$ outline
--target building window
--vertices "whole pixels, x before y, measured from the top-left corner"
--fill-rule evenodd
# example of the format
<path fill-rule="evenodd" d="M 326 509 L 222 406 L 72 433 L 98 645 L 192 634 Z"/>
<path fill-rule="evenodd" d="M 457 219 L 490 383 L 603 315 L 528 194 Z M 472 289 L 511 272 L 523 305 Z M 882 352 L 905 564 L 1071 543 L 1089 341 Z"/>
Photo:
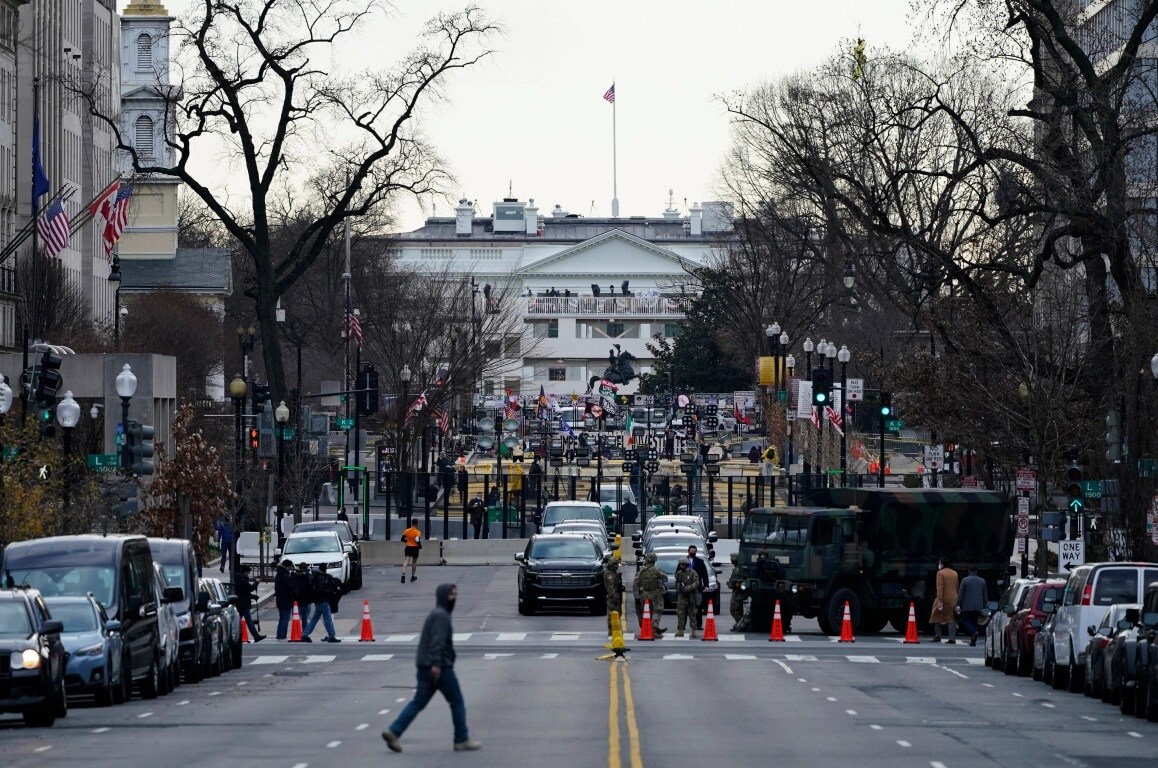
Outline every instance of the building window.
<path fill-rule="evenodd" d="M 517 335 L 509 335 L 504 338 L 503 351 L 504 358 L 515 359 L 520 356 L 521 344 L 520 346 L 521 337 Z"/>
<path fill-rule="evenodd" d="M 536 322 L 532 324 L 533 334 L 535 338 L 559 338 L 559 328 L 558 319 L 544 322 Z"/>
<path fill-rule="evenodd" d="M 623 336 L 625 328 L 625 324 L 618 322 L 608 322 L 605 327 L 604 332 L 608 338 L 619 338 Z"/>
<path fill-rule="evenodd" d="M 497 340 L 486 340 L 484 344 L 484 354 L 489 359 L 498 359 L 501 355 L 501 343 Z"/>
<path fill-rule="evenodd" d="M 557 319 L 548 321 L 547 328 L 547 338 L 559 338 L 559 323 Z"/>
<path fill-rule="evenodd" d="M 151 118 L 141 115 L 135 122 L 135 140 L 134 145 L 139 155 L 150 157 L 154 154 L 154 145 L 153 122 Z"/>
<path fill-rule="evenodd" d="M 136 66 L 138 70 L 146 70 L 151 69 L 153 65 L 152 52 L 152 41 L 150 36 L 146 33 L 141 33 L 136 40 L 137 48 L 137 61 Z"/>
<path fill-rule="evenodd" d="M 676 323 L 665 323 L 663 327 L 663 332 L 664 338 L 674 339 L 679 337 L 681 332 L 681 326 Z"/>
<path fill-rule="evenodd" d="M 548 377 L 549 381 L 567 381 L 567 368 L 550 368 L 548 372 Z"/>

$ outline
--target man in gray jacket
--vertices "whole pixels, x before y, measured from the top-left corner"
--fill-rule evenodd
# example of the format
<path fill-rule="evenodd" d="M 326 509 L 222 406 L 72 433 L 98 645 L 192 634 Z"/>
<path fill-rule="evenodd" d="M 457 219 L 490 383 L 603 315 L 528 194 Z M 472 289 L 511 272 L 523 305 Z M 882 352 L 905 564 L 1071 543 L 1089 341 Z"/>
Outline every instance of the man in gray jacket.
<path fill-rule="evenodd" d="M 971 568 L 968 575 L 961 581 L 958 592 L 957 609 L 963 628 L 971 634 L 970 646 L 975 646 L 980 630 L 978 624 L 980 615 L 986 604 L 987 592 L 987 585 L 983 578 L 978 575 L 976 568 Z"/>
<path fill-rule="evenodd" d="M 436 691 L 441 691 L 450 706 L 454 729 L 454 751 L 478 750 L 481 745 L 469 738 L 465 704 L 453 666 L 456 657 L 453 645 L 453 629 L 450 615 L 457 599 L 457 587 L 453 584 L 440 584 L 436 591 L 436 606 L 426 618 L 420 637 L 416 656 L 417 674 L 416 694 L 382 735 L 390 750 L 401 753 L 400 737 L 413 720 L 426 706 Z"/>

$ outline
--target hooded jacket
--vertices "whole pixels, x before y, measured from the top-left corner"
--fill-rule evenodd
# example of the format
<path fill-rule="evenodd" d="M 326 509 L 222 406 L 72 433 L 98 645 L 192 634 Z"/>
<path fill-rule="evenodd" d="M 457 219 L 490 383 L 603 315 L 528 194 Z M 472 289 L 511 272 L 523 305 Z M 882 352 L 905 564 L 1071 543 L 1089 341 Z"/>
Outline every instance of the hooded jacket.
<path fill-rule="evenodd" d="M 415 664 L 419 667 L 438 666 L 442 668 L 452 668 L 456 657 L 453 645 L 453 629 L 450 614 L 453 607 L 448 595 L 455 585 L 451 584 L 440 584 L 436 591 L 436 606 L 427 617 L 424 623 L 419 640 Z"/>

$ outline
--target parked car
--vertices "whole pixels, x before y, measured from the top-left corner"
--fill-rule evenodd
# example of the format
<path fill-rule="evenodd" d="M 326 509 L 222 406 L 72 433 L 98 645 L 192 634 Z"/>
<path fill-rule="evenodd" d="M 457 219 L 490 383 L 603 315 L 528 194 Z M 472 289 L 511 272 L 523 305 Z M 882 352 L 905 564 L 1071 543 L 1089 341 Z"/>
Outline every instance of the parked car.
<path fill-rule="evenodd" d="M 1032 585 L 1024 593 L 1018 606 L 1009 608 L 1006 612 L 1009 617 L 1001 644 L 1003 656 L 1000 666 L 1007 675 L 1029 676 L 1032 671 L 1034 640 L 1048 614 L 1045 608 L 1046 604 L 1056 608 L 1062 596 L 1065 584 L 1064 580 L 1049 580 Z"/>
<path fill-rule="evenodd" d="M 109 619 L 102 605 L 91 594 L 83 597 L 59 596 L 44 599 L 51 616 L 62 623 L 61 637 L 66 655 L 65 686 L 69 695 L 91 696 L 99 707 L 123 702 L 127 698 L 128 680 L 121 666 L 123 658 L 122 640 L 119 633 L 119 622 Z"/>
<path fill-rule="evenodd" d="M 36 589 L 22 588 L 0 590 L 0 712 L 20 712 L 27 726 L 48 727 L 53 725 L 56 719 L 67 715 L 68 703 L 64 677 L 66 664 L 64 647 L 61 637 L 63 626 L 59 620 L 53 619 L 40 593 Z"/>
<path fill-rule="evenodd" d="M 1086 696 L 1105 699 L 1105 693 L 1109 688 L 1110 673 L 1109 668 L 1110 664 L 1109 645 L 1116 635 L 1133 627 L 1138 622 L 1139 604 L 1115 604 L 1107 609 L 1098 625 L 1091 625 L 1086 629 L 1091 638 L 1087 648 L 1084 664 L 1084 692 Z"/>
<path fill-rule="evenodd" d="M 605 559 L 603 550 L 587 536 L 580 534 L 552 534 L 533 535 L 524 551 L 515 555 L 515 560 L 520 564 L 518 575 L 518 608 L 521 615 L 532 615 L 541 608 L 557 606 L 586 607 L 592 615 L 605 615 L 606 603 L 602 574 Z"/>
<path fill-rule="evenodd" d="M 597 521 L 607 526 L 607 521 L 600 505 L 596 502 L 574 501 L 554 501 L 547 504 L 544 508 L 539 527 L 539 533 L 551 533 L 555 525 L 566 520 L 592 520 Z"/>
<path fill-rule="evenodd" d="M 1139 644 L 1145 642 L 1144 626 L 1141 622 L 1141 609 L 1134 615 L 1132 626 L 1117 632 L 1112 638 L 1105 651 L 1106 665 L 1106 683 L 1102 695 L 1103 701 L 1120 707 L 1122 714 L 1129 714 L 1134 711 L 1135 697 L 1138 681 L 1138 654 Z M 1126 618 L 1130 618 L 1129 611 Z"/>
<path fill-rule="evenodd" d="M 361 589 L 363 583 L 361 553 L 358 536 L 354 534 L 348 522 L 344 520 L 333 520 L 331 521 L 312 521 L 299 523 L 293 527 L 293 533 L 316 531 L 332 530 L 337 533 L 346 551 L 350 561 L 350 576 L 346 591 Z"/>
<path fill-rule="evenodd" d="M 211 600 L 215 602 L 221 607 L 223 624 L 223 637 L 225 645 L 225 663 L 223 667 L 223 671 L 240 668 L 242 664 L 243 644 L 241 640 L 241 626 L 242 620 L 236 605 L 238 601 L 237 596 L 232 593 L 232 589 L 219 579 L 213 578 L 208 578 L 204 580 L 210 588 Z"/>
<path fill-rule="evenodd" d="M 177 607 L 181 602 L 164 598 L 168 586 L 162 567 L 154 560 L 154 572 L 157 594 L 163 595 L 158 607 L 158 630 L 161 646 L 163 692 L 168 693 L 180 685 L 181 677 L 180 652 L 180 632 L 177 614 Z"/>
<path fill-rule="evenodd" d="M 159 599 L 177 594 L 156 595 L 153 574 L 153 560 L 147 538 L 134 535 L 75 535 L 45 538 L 11 543 L 3 550 L 3 564 L 0 568 L 7 586 L 26 584 L 49 596 L 65 595 L 82 596 L 92 593 L 104 606 L 109 618 L 119 622 L 124 654 L 123 667 L 129 670 L 142 698 L 155 699 L 160 693 L 160 643 L 157 613 Z"/>
<path fill-rule="evenodd" d="M 200 624 L 202 635 L 200 646 L 201 654 L 199 661 L 199 678 L 216 677 L 226 670 L 226 657 L 229 652 L 226 642 L 225 621 L 221 604 L 214 600 L 214 593 L 206 579 L 202 578 L 197 581 L 197 599 L 196 610 L 203 615 Z"/>
<path fill-rule="evenodd" d="M 1140 634 L 1136 649 L 1137 681 L 1134 697 L 1134 714 L 1145 717 L 1152 722 L 1158 721 L 1158 583 L 1152 582 L 1147 585 L 1142 604 L 1140 619 Z"/>
<path fill-rule="evenodd" d="M 192 542 L 182 539 L 149 538 L 149 544 L 153 560 L 160 568 L 168 594 L 171 598 L 170 604 L 175 615 L 178 629 L 178 649 L 179 671 L 187 682 L 197 683 L 203 676 L 203 660 L 205 653 L 202 644 L 206 633 L 200 625 L 204 618 L 204 612 L 196 609 L 197 593 L 197 564 Z"/>
<path fill-rule="evenodd" d="M 1040 681 L 1044 680 L 1045 666 L 1045 660 L 1052 651 L 1052 624 L 1055 616 L 1056 604 L 1045 606 L 1047 615 L 1041 628 L 1035 636 L 1034 641 L 1033 667 L 1031 675 L 1033 680 Z"/>
<path fill-rule="evenodd" d="M 314 567 L 325 564 L 329 575 L 337 580 L 344 587 L 348 584 L 350 576 L 350 559 L 336 532 L 330 530 L 292 533 L 286 539 L 282 554 L 296 564 L 305 563 Z"/>
<path fill-rule="evenodd" d="M 1158 565 L 1149 563 L 1111 563 L 1083 564 L 1071 571 L 1053 628 L 1054 644 L 1052 686 L 1059 689 L 1068 686 L 1073 693 L 1082 690 L 1083 684 L 1085 652 L 1090 639 L 1086 627 L 1099 621 L 1106 608 L 1116 603 L 1141 603 L 1145 585 L 1158 580 Z"/>
<path fill-rule="evenodd" d="M 1009 621 L 1011 608 L 1015 613 L 1017 607 L 1032 585 L 1036 584 L 1039 580 L 1035 578 L 1014 579 L 999 600 L 989 602 L 985 610 L 990 614 L 986 629 L 985 650 L 984 654 L 985 664 L 998 671 L 1002 670 L 1005 656 L 1004 641 L 1004 631 Z"/>

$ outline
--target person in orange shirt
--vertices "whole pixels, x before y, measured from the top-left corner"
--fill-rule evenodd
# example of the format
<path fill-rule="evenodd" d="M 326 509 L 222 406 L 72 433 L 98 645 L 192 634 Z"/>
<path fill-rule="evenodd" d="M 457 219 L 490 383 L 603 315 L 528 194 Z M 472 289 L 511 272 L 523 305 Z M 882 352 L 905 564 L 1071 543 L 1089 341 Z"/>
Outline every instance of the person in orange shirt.
<path fill-rule="evenodd" d="M 410 579 L 411 583 L 416 580 L 417 563 L 421 548 L 421 531 L 414 525 L 412 517 L 408 521 L 408 526 L 401 535 L 401 539 L 404 543 L 404 557 L 402 568 L 401 582 L 406 583 L 406 575 L 405 571 L 408 565 L 411 571 Z"/>

